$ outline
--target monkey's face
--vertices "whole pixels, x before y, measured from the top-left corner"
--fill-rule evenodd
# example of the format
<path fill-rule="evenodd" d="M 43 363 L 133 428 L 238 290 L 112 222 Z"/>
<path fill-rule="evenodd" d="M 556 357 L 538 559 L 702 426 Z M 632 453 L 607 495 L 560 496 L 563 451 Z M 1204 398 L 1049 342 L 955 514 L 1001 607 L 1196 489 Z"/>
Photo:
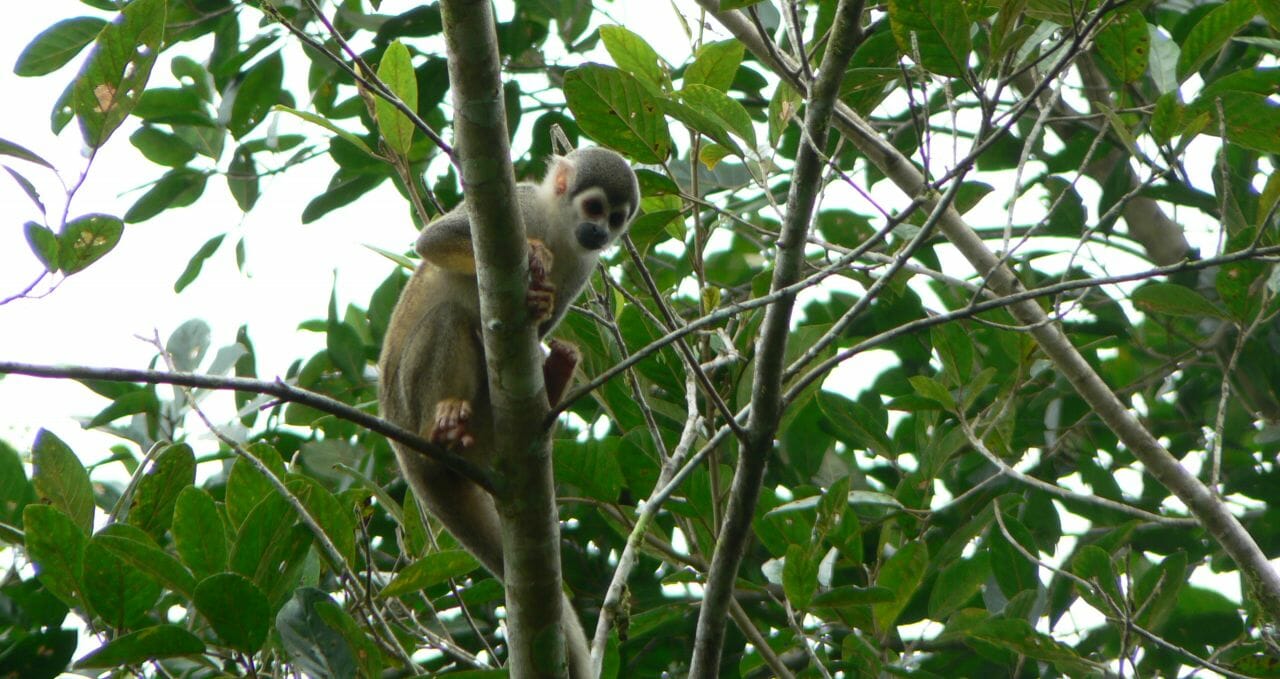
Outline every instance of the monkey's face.
<path fill-rule="evenodd" d="M 612 244 L 628 227 L 634 206 L 629 201 L 622 201 L 619 205 L 612 204 L 606 192 L 600 187 L 592 187 L 579 192 L 573 199 L 577 224 L 575 228 L 574 235 L 579 245 L 586 251 L 600 251 Z"/>

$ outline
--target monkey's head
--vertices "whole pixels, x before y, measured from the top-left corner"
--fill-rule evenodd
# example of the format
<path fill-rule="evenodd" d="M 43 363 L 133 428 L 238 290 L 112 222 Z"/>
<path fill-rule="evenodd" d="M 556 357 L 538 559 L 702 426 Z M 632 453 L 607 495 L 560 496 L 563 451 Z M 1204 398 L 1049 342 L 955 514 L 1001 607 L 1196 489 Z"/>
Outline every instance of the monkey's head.
<path fill-rule="evenodd" d="M 640 194 L 636 175 L 626 160 L 612 150 L 596 147 L 587 147 L 574 150 L 565 156 L 556 158 L 546 180 L 554 194 L 567 223 L 574 224 L 574 239 L 580 247 L 589 252 L 597 252 L 609 246 L 625 233 L 638 209 Z"/>

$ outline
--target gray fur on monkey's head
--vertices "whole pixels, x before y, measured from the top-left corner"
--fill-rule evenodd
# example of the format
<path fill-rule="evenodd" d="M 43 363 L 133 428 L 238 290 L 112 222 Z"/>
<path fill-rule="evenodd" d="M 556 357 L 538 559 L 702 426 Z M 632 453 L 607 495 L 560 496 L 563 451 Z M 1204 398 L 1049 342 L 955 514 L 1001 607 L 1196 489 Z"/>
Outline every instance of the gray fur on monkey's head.
<path fill-rule="evenodd" d="M 611 206 L 619 206 L 625 203 L 629 206 L 628 218 L 633 217 L 638 209 L 640 198 L 640 193 L 636 176 L 630 165 L 616 152 L 598 147 L 583 147 L 570 152 L 563 158 L 574 165 L 575 170 L 567 193 L 570 198 L 584 190 L 595 187 L 602 188 Z"/>

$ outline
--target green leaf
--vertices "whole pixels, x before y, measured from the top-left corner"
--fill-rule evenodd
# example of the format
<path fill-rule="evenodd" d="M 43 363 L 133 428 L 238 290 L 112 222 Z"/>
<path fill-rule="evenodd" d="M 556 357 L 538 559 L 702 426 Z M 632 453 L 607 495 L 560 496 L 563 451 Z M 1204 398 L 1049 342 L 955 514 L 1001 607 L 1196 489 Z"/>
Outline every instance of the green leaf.
<path fill-rule="evenodd" d="M 130 141 L 148 160 L 161 165 L 172 167 L 182 167 L 194 158 L 196 154 L 194 147 L 180 137 L 160 130 L 150 125 L 143 125 L 130 136 Z"/>
<path fill-rule="evenodd" d="M 1112 69 L 1122 82 L 1129 83 L 1136 82 L 1146 71 L 1150 47 L 1150 36 L 1145 19 L 1139 10 L 1127 8 L 1111 14 L 1112 20 L 1098 35 L 1095 45 L 1104 62 Z"/>
<path fill-rule="evenodd" d="M 145 531 L 158 540 L 170 527 L 177 498 L 180 492 L 194 483 L 196 471 L 194 454 L 187 444 L 170 444 L 155 457 L 151 468 L 138 484 L 128 515 L 128 523 Z"/>
<path fill-rule="evenodd" d="M 684 87 L 699 84 L 724 92 L 728 91 L 741 64 L 745 48 L 743 43 L 735 39 L 706 43 L 698 49 L 693 62 L 685 71 L 683 77 Z"/>
<path fill-rule="evenodd" d="M 89 475 L 73 451 L 57 436 L 46 430 L 39 429 L 32 449 L 33 481 L 38 500 L 61 510 L 86 536 L 92 531 L 94 510 L 93 493 Z"/>
<path fill-rule="evenodd" d="M 679 92 L 683 101 L 690 106 L 714 117 L 733 133 L 754 149 L 757 143 L 754 125 L 747 110 L 736 100 L 729 97 L 722 92 L 706 85 L 689 84 Z"/>
<path fill-rule="evenodd" d="M 1034 629 L 1025 619 L 991 618 L 980 623 L 968 632 L 968 637 L 986 642 L 1008 650 L 1015 654 L 1051 663 L 1066 676 L 1097 676 L 1101 668 L 1080 657 L 1073 649 Z"/>
<path fill-rule="evenodd" d="M 894 599 L 887 602 L 875 604 L 872 611 L 877 630 L 889 630 L 906 607 L 912 595 L 919 586 L 929 562 L 928 550 L 924 542 L 909 542 L 886 560 L 877 576 L 876 585 L 886 588 L 893 593 Z"/>
<path fill-rule="evenodd" d="M 19 635 L 0 652 L 0 676 L 16 678 L 53 678 L 62 676 L 76 649 L 79 635 L 77 629 L 60 629 L 55 628 L 36 631 L 25 636 Z"/>
<path fill-rule="evenodd" d="M 1160 564 L 1144 573 L 1137 584 L 1134 595 L 1134 606 L 1138 612 L 1136 622 L 1147 629 L 1158 628 L 1164 624 L 1176 604 L 1181 587 L 1187 579 L 1187 553 L 1179 551 L 1166 557 Z"/>
<path fill-rule="evenodd" d="M 193 600 L 196 608 L 207 621 L 221 639 L 231 648 L 248 653 L 256 652 L 265 642 L 270 621 L 271 610 L 267 598 L 255 584 L 237 573 L 219 573 L 204 579 L 196 587 Z"/>
<path fill-rule="evenodd" d="M 59 266 L 68 276 L 84 269 L 114 248 L 118 243 L 123 231 L 123 222 L 117 217 L 101 214 L 92 214 L 77 218 L 66 224 L 59 238 Z"/>
<path fill-rule="evenodd" d="M 7 444 L 0 440 L 0 522 L 21 527 L 23 509 L 35 499 L 35 491 L 28 479 L 20 457 L 16 451 Z"/>
<path fill-rule="evenodd" d="M 88 604 L 84 601 L 83 576 L 84 552 L 88 539 L 82 529 L 57 507 L 41 504 L 30 504 L 24 509 L 23 516 L 26 555 L 36 565 L 36 573 L 46 589 L 70 607 L 86 608 Z"/>
<path fill-rule="evenodd" d="M 149 575 L 118 557 L 94 535 L 84 549 L 83 578 L 85 593 L 97 618 L 114 629 L 119 630 L 137 627 L 149 612 L 162 592 L 159 584 Z"/>
<path fill-rule="evenodd" d="M 1005 596 L 1010 598 L 1024 591 L 1038 589 L 1040 585 L 1038 574 L 1038 565 L 1030 560 L 1007 539 L 998 524 L 993 523 L 990 528 L 989 539 L 991 554 L 991 567 L 998 585 Z M 1038 550 L 1034 537 L 1026 527 L 1011 513 L 1003 512 L 1000 518 L 1008 532 L 1027 553 L 1034 555 Z"/>
<path fill-rule="evenodd" d="M 82 133 L 87 144 L 95 148 L 101 147 L 134 107 L 145 86 L 160 49 L 163 38 L 167 3 L 163 0 L 135 0 L 123 8 L 119 17 L 99 32 L 94 47 L 72 87 L 71 105 L 80 122 Z"/>
<path fill-rule="evenodd" d="M 109 669 L 142 663 L 148 660 L 200 654 L 205 651 L 205 645 L 200 639 L 180 626 L 169 624 L 161 624 L 126 634 L 113 639 L 77 662 L 74 667 L 81 669 Z"/>
<path fill-rule="evenodd" d="M 51 170 L 55 169 L 52 164 L 33 152 L 23 146 L 8 140 L 0 138 L 0 155 L 6 155 L 41 165 Z"/>
<path fill-rule="evenodd" d="M 618 69 L 597 65 L 587 65 L 569 71 L 565 76 L 564 91 L 568 105 L 583 131 L 597 141 L 621 152 L 642 163 L 662 163 L 670 154 L 672 144 L 665 120 L 653 94 L 632 76 Z"/>
<path fill-rule="evenodd" d="M 197 582 L 190 572 L 174 557 L 160 548 L 148 534 L 130 525 L 117 523 L 109 525 L 92 538 L 93 543 L 99 544 L 115 556 L 132 566 L 152 576 L 173 591 L 190 598 L 193 594 Z"/>
<path fill-rule="evenodd" d="M 235 92 L 230 119 L 227 126 L 234 138 L 239 139 L 245 136 L 264 120 L 267 115 L 279 101 L 281 96 L 284 65 L 281 53 L 277 51 L 261 59 L 248 70 Z"/>
<path fill-rule="evenodd" d="M 584 442 L 568 439 L 557 439 L 554 444 L 553 462 L 557 481 L 579 487 L 582 493 L 603 502 L 615 502 L 623 489 L 624 479 L 617 457 L 617 440 L 588 440 Z"/>
<path fill-rule="evenodd" d="M 304 674 L 315 677 L 352 678 L 356 676 L 356 657 L 340 626 L 332 624 L 318 611 L 327 604 L 336 610 L 337 606 L 325 592 L 312 587 L 305 587 L 297 590 L 276 616 L 275 625 L 290 661 Z M 365 676 L 378 676 L 374 673 Z"/>
<path fill-rule="evenodd" d="M 183 561 L 197 577 L 205 577 L 227 569 L 227 543 L 225 529 L 214 502 L 207 492 L 194 486 L 186 486 L 178 495 L 175 505 L 172 529 L 175 546 Z"/>
<path fill-rule="evenodd" d="M 339 169 L 334 175 L 324 193 L 312 199 L 304 209 L 302 216 L 302 223 L 311 223 L 333 210 L 349 204 L 378 186 L 384 180 L 384 175 L 374 175 L 349 172 Z"/>
<path fill-rule="evenodd" d="M 1195 290 L 1180 285 L 1168 283 L 1149 283 L 1134 291 L 1131 298 L 1134 306 L 1145 312 L 1154 312 L 1171 315 L 1198 318 L 1203 317 L 1228 318 L 1227 314 Z"/>
<path fill-rule="evenodd" d="M 59 267 L 59 244 L 57 235 L 52 230 L 36 222 L 29 221 L 24 224 L 24 229 L 28 244 L 36 256 L 49 272 L 56 272 Z"/>
<path fill-rule="evenodd" d="M 294 475 L 287 481 L 286 486 L 302 503 L 324 531 L 349 566 L 356 565 L 356 527 L 353 508 L 344 506 L 338 499 L 317 481 L 308 477 Z"/>
<path fill-rule="evenodd" d="M 183 207 L 191 204 L 202 195 L 208 177 L 202 172 L 185 167 L 174 169 L 167 173 L 133 204 L 124 216 L 124 221 L 130 223 L 138 223 L 149 219 L 170 208 Z"/>
<path fill-rule="evenodd" d="M 260 195 L 258 171 L 251 151 L 248 145 L 241 145 L 236 151 L 229 166 L 226 178 L 229 190 L 241 210 L 247 212 L 253 208 Z"/>
<path fill-rule="evenodd" d="M 276 494 L 276 490 L 267 478 L 258 471 L 250 461 L 238 458 L 233 464 L 226 484 L 225 499 L 227 515 L 233 528 L 239 529 L 245 519 L 264 498 Z M 261 462 L 279 478 L 283 480 L 286 472 L 283 461 L 278 451 L 266 444 L 254 444 L 248 448 L 248 452 Z"/>
<path fill-rule="evenodd" d="M 782 572 L 782 585 L 788 599 L 797 610 L 803 610 L 807 608 L 817 589 L 819 559 L 807 546 L 793 543 L 788 546 Z"/>
<path fill-rule="evenodd" d="M 888 7 L 891 30 L 901 53 L 920 63 L 923 68 L 937 74 L 962 78 L 966 74 L 971 44 L 969 33 L 970 24 L 961 0 L 889 0 Z"/>
<path fill-rule="evenodd" d="M 667 80 L 660 57 L 641 36 L 621 26 L 607 25 L 600 27 L 599 32 L 606 49 L 619 69 L 640 79 L 655 89 L 660 89 Z"/>
<path fill-rule="evenodd" d="M 920 396 L 938 403 L 948 410 L 955 410 L 957 406 L 953 396 L 941 383 L 931 377 L 923 375 L 916 375 L 909 378 L 911 385 Z"/>
<path fill-rule="evenodd" d="M 1221 104 L 1222 123 L 1225 127 L 1226 141 L 1265 153 L 1280 153 L 1280 106 L 1272 102 L 1268 95 L 1241 91 L 1226 91 L 1217 93 L 1210 104 L 1213 120 L 1217 120 L 1217 101 Z M 1204 129 L 1207 133 L 1217 135 L 1219 131 L 1219 124 L 1210 124 Z M 1207 101 L 1203 98 L 1196 103 L 1203 105 Z"/>
<path fill-rule="evenodd" d="M 289 113 L 330 131 L 337 135 L 371 157 L 379 159 L 382 158 L 377 154 L 358 136 L 337 126 L 324 117 L 309 112 L 301 111 L 284 105 L 276 105 L 271 110 Z"/>
<path fill-rule="evenodd" d="M 931 590 L 928 606 L 928 617 L 934 620 L 942 620 L 961 607 L 979 591 L 983 583 L 991 576 L 990 551 L 976 553 L 973 558 L 959 560 L 943 568 Z"/>
<path fill-rule="evenodd" d="M 380 597 L 390 597 L 415 592 L 443 582 L 449 579 L 463 576 L 479 567 L 479 563 L 470 553 L 460 550 L 449 550 L 426 555 L 414 561 L 400 571 L 390 583 L 378 593 Z"/>
<path fill-rule="evenodd" d="M 19 56 L 14 67 L 14 74 L 25 77 L 40 76 L 49 74 L 66 64 L 91 42 L 107 24 L 105 20 L 95 17 L 82 16 L 59 21 L 42 32 L 31 41 Z"/>
<path fill-rule="evenodd" d="M 894 602 L 895 598 L 895 593 L 884 587 L 874 586 L 865 588 L 851 585 L 836 587 L 813 597 L 810 608 L 843 608 L 851 606 L 859 606 Z"/>
<path fill-rule="evenodd" d="M 399 99 L 411 110 L 417 110 L 418 104 L 417 81 L 408 49 L 397 39 L 387 47 L 378 68 L 378 76 Z M 411 150 L 415 127 L 411 120 L 382 97 L 377 97 L 374 102 L 380 132 L 389 147 L 403 157 L 407 157 Z"/>
<path fill-rule="evenodd" d="M 1106 551 L 1096 545 L 1086 545 L 1078 550 L 1070 564 L 1070 570 L 1082 579 L 1092 584 L 1092 587 L 1076 586 L 1077 592 L 1097 610 L 1110 618 L 1118 614 L 1116 606 L 1123 606 L 1124 598 L 1121 592 L 1118 577 L 1110 556 Z M 1095 589 L 1101 591 L 1104 596 L 1099 595 Z"/>
<path fill-rule="evenodd" d="M 886 432 L 886 423 L 880 419 L 867 407 L 844 396 L 825 391 L 818 394 L 817 403 L 824 416 L 823 426 L 839 439 L 849 445 L 866 448 L 881 456 L 892 459 L 896 455 L 894 446 Z"/>
<path fill-rule="evenodd" d="M 1212 57 L 1216 56 L 1231 37 L 1251 20 L 1258 10 L 1256 0 L 1230 0 L 1204 15 L 1191 30 L 1183 41 L 1177 63 L 1177 76 L 1179 82 L 1183 82 Z"/>
<path fill-rule="evenodd" d="M 783 134 L 799 111 L 802 99 L 797 91 L 785 83 L 780 82 L 777 86 L 768 106 L 768 138 L 770 146 L 777 146 Z"/>
<path fill-rule="evenodd" d="M 225 237 L 225 233 L 216 236 L 206 241 L 192 257 L 174 284 L 174 292 L 179 293 L 197 278 L 204 264 L 216 251 Z"/>
<path fill-rule="evenodd" d="M 369 634 L 357 624 L 350 614 L 330 598 L 314 601 L 314 611 L 323 622 L 330 628 L 338 631 L 349 647 L 353 650 L 363 676 L 370 677 L 377 677 L 381 675 L 383 667 L 383 659 L 380 651 Z M 308 588 L 303 588 L 298 591 L 303 591 Z M 279 620 L 277 615 L 277 626 Z"/>

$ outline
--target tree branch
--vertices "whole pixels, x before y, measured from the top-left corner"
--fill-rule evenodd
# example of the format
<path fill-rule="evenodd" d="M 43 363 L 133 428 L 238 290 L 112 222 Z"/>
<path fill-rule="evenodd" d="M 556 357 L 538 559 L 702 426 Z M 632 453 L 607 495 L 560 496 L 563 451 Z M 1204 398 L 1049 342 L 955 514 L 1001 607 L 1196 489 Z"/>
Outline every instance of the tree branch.
<path fill-rule="evenodd" d="M 517 201 L 503 101 L 499 55 L 492 8 L 489 0 L 442 0 L 441 8 L 455 112 L 454 131 L 459 153 L 461 176 L 472 229 L 495 440 L 494 462 L 498 475 L 497 505 L 502 524 L 510 671 L 513 677 L 564 676 L 565 668 L 558 516 L 555 504 L 549 432 L 542 424 L 549 410 L 541 368 L 542 356 L 526 302 L 528 273 L 526 236 Z"/>
<path fill-rule="evenodd" d="M 265 381 L 246 378 L 163 371 L 79 366 L 50 366 L 0 360 L 0 374 L 16 374 L 34 377 L 176 385 L 188 387 L 238 391 L 273 396 L 282 401 L 298 403 L 352 422 L 405 445 L 440 463 L 490 492 L 494 492 L 494 481 L 488 470 L 388 421 L 321 394 L 292 386 L 280 380 Z"/>
<path fill-rule="evenodd" d="M 1234 561 L 1253 586 L 1254 593 L 1271 619 L 1280 619 L 1280 576 L 1242 524 L 1204 484 L 1187 471 L 1138 421 L 1072 345 L 1059 324 L 1051 322 L 1039 305 L 1028 300 L 1010 306 L 1010 311 L 1019 322 L 1025 324 L 1044 352 L 1083 398 L 1142 464 L 1183 502 Z M 837 103 L 835 114 L 836 126 L 873 164 L 909 196 L 924 198 L 929 206 L 931 187 L 913 163 L 885 140 L 850 107 Z M 940 224 L 941 231 L 997 293 L 1006 296 L 1025 292 L 1019 280 L 983 242 L 954 208 L 945 213 Z M 776 64 L 759 35 L 740 11 L 719 12 L 716 0 L 697 0 L 768 66 Z M 776 70 L 786 78 L 788 65 L 784 63 Z"/>
<path fill-rule="evenodd" d="M 695 679 L 718 677 L 728 609 L 741 560 L 745 551 L 767 461 L 781 413 L 782 399 L 781 380 L 795 294 L 784 295 L 767 308 L 756 350 L 751 409 L 746 428 L 747 438 L 739 455 L 726 513 L 718 535 L 701 607 L 689 676 Z M 778 241 L 771 291 L 787 287 L 799 279 L 816 196 L 822 185 L 823 159 L 832 112 L 847 63 L 861 38 L 859 23 L 863 6 L 861 0 L 840 0 L 823 60 L 807 103 L 802 143 L 798 151 L 788 197 L 786 218 Z"/>

